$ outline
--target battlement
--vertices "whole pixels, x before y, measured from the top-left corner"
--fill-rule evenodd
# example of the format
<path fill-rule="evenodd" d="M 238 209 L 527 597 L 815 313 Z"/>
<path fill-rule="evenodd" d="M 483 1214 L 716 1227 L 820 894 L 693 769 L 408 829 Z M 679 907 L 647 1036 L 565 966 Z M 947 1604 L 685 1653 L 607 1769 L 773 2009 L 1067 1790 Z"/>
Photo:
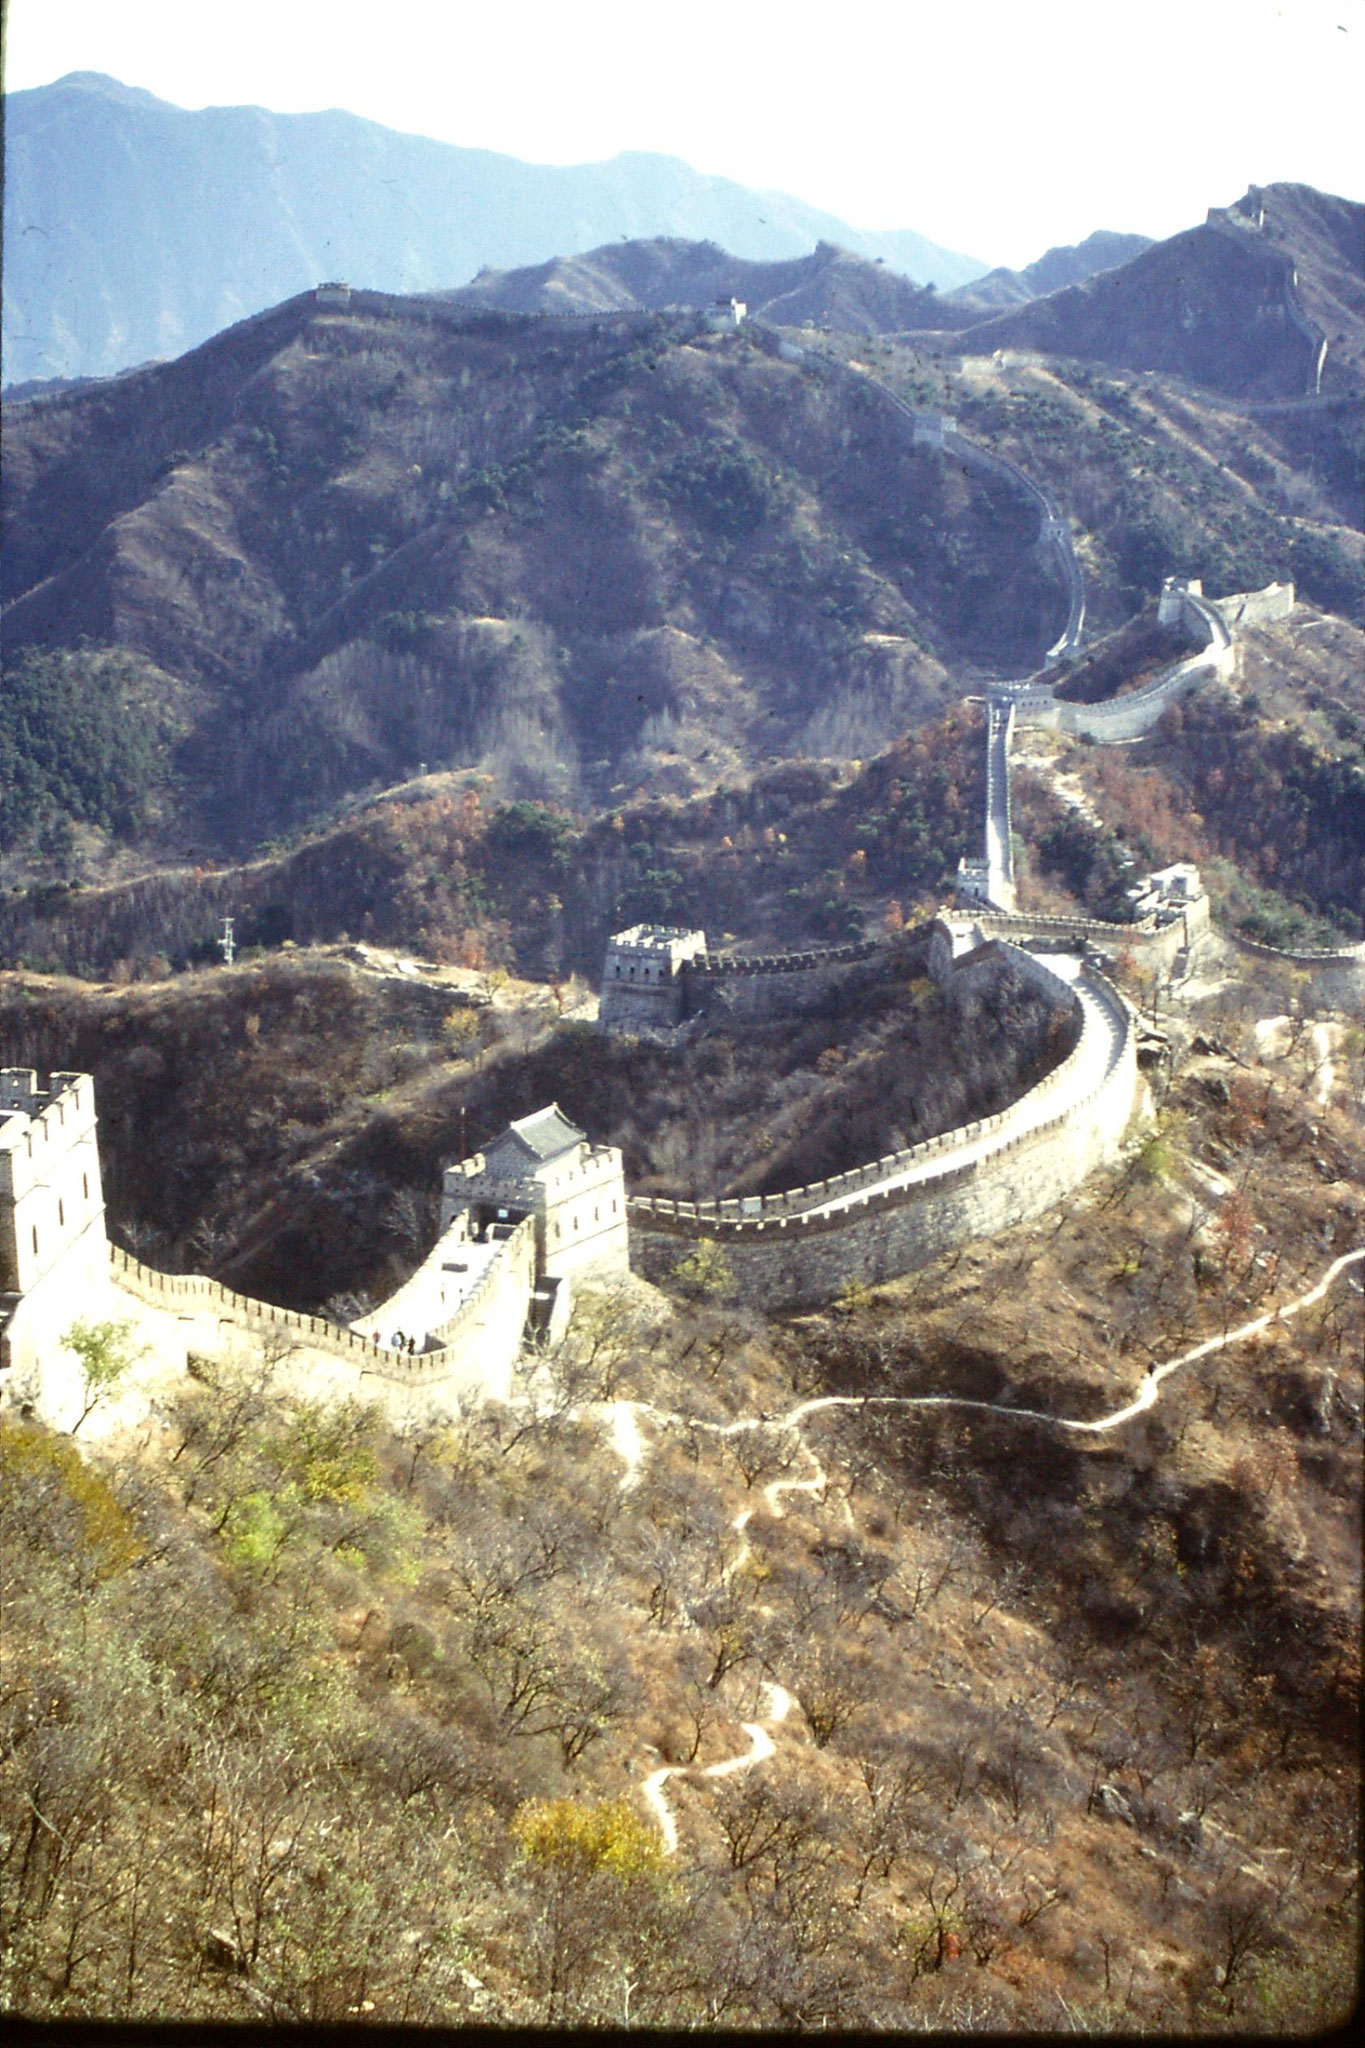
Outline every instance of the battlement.
<path fill-rule="evenodd" d="M 742 1017 L 776 1016 L 801 1010 L 825 998 L 851 968 L 885 951 L 886 940 L 870 939 L 782 954 L 742 955 L 706 952 L 702 933 L 644 925 L 616 935 L 608 942 L 600 1016 L 605 1029 L 672 1029 L 689 1020 L 718 1009 Z"/>
<path fill-rule="evenodd" d="M 840 946 L 812 949 L 790 954 L 745 956 L 717 954 L 705 954 L 688 963 L 688 979 L 709 980 L 760 975 L 788 975 L 805 973 L 843 963 L 851 964 L 871 958 L 881 949 L 881 942 L 874 940 L 848 942 Z"/>
<path fill-rule="evenodd" d="M 531 1218 L 534 1225 L 537 1278 L 556 1280 L 589 1266 L 624 1269 L 627 1263 L 626 1201 L 622 1155 L 617 1147 L 594 1144 L 554 1105 L 515 1122 L 485 1151 L 445 1169 L 440 1227 L 445 1231 L 464 1213 L 468 1238 L 478 1244 Z"/>
<path fill-rule="evenodd" d="M 707 1237 L 722 1245 L 748 1300 L 766 1308 L 812 1305 L 851 1280 L 870 1284 L 906 1271 L 971 1236 L 988 1235 L 1037 1214 L 1068 1192 L 1095 1165 L 1114 1156 L 1133 1108 L 1136 1068 L 1134 1015 L 1124 997 L 1090 966 L 1072 986 L 1017 949 L 987 944 L 966 955 L 963 965 L 987 968 L 1002 955 L 1085 1001 L 1081 1039 L 1063 1061 L 1014 1104 L 996 1114 L 823 1181 L 773 1194 L 706 1203 L 635 1197 L 630 1204 L 635 1248 L 645 1274 L 662 1277 L 672 1270 L 685 1244 Z"/>
<path fill-rule="evenodd" d="M 69 1251 L 93 1228 L 103 1235 L 103 1206 L 97 1149 L 93 1083 L 87 1074 L 53 1072 L 44 1088 L 33 1070 L 14 1068 L 0 1071 L 0 1291 L 26 1294 L 58 1268 Z"/>
<path fill-rule="evenodd" d="M 7 1069 L 0 1073 L 0 1199 L 18 1201 L 51 1175 L 57 1162 L 94 1134 L 95 1124 L 93 1085 L 88 1075 L 54 1072 L 46 1088 L 40 1087 L 33 1070 Z"/>
<path fill-rule="evenodd" d="M 0 1113 L 19 1111 L 30 1117 L 39 1116 L 60 1098 L 80 1098 L 83 1088 L 92 1095 L 92 1085 L 88 1076 L 70 1072 L 52 1072 L 46 1087 L 40 1086 L 36 1070 L 21 1068 L 0 1069 Z"/>
<path fill-rule="evenodd" d="M 673 979 L 687 962 L 706 953 L 706 939 L 704 931 L 679 927 L 639 924 L 612 936 L 609 943 L 603 981 L 624 980 L 644 985 Z"/>
<path fill-rule="evenodd" d="M 89 1075 L 54 1071 L 43 1086 L 34 1070 L 15 1068 L 0 1071 L 0 1295 L 15 1296 L 3 1334 L 0 1365 L 25 1364 L 56 1344 L 103 1271 L 106 1247 L 93 1083 Z"/>
<path fill-rule="evenodd" d="M 680 976 L 689 963 L 706 953 L 706 936 L 702 930 L 640 923 L 612 936 L 607 947 L 599 1018 L 606 1029 L 673 1029 L 683 1020 L 684 1008 Z"/>

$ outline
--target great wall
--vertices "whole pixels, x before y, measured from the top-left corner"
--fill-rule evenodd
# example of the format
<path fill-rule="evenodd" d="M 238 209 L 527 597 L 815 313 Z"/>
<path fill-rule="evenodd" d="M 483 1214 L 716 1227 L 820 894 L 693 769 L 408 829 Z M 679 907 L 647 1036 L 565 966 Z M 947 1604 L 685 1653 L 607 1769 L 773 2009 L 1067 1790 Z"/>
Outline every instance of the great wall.
<path fill-rule="evenodd" d="M 76 1322 L 135 1310 L 143 1356 L 172 1381 L 241 1344 L 275 1346 L 324 1391 L 380 1395 L 398 1418 L 476 1397 L 507 1398 L 514 1365 L 528 1337 L 553 1342 L 567 1326 L 575 1283 L 584 1275 L 666 1277 L 704 1241 L 719 1246 L 745 1299 L 764 1308 L 802 1307 L 908 1271 L 944 1251 L 1042 1214 L 1118 1153 L 1140 1102 L 1136 1012 L 1102 969 L 1119 950 L 1173 974 L 1211 928 L 1196 870 L 1182 864 L 1146 878 L 1129 923 L 1030 914 L 1017 909 L 1010 807 L 1010 747 L 1017 725 L 1036 725 L 1120 745 L 1142 736 L 1181 693 L 1233 674 L 1237 628 L 1289 615 L 1294 589 L 1284 584 L 1211 602 L 1196 582 L 1166 579 L 1158 617 L 1203 637 L 1204 646 L 1140 689 L 1095 705 L 1068 701 L 1046 677 L 994 682 L 985 703 L 987 790 L 983 858 L 961 864 L 958 913 L 947 912 L 899 942 L 943 985 L 996 977 L 1005 961 L 1073 1011 L 1078 1040 L 1059 1065 L 1004 1111 L 817 1183 L 763 1196 L 701 1203 L 627 1196 L 619 1150 L 594 1144 L 553 1107 L 517 1121 L 487 1150 L 446 1169 L 438 1243 L 394 1296 L 347 1327 L 244 1297 L 206 1277 L 158 1273 L 106 1240 L 91 1077 L 7 1069 L 0 1075 L 0 1403 L 34 1406 L 65 1428 L 81 1413 L 85 1388 L 68 1338 Z M 822 1000 L 889 941 L 751 958 L 711 953 L 701 932 L 635 926 L 609 944 L 600 1012 L 603 1029 L 679 1037 L 706 1017 L 780 1014 Z M 1086 615 L 1083 583 L 1066 519 L 1017 465 L 966 440 L 950 417 L 914 412 L 869 374 L 775 336 L 761 338 L 785 358 L 856 379 L 910 425 L 913 440 L 1010 480 L 1039 512 L 1038 546 L 1055 559 L 1066 594 L 1067 616 L 1045 659 L 1053 667 L 1078 649 Z M 1365 945 L 1289 955 L 1220 934 L 1248 957 L 1284 961 L 1307 971 L 1326 994 L 1350 1000 L 1365 992 Z"/>

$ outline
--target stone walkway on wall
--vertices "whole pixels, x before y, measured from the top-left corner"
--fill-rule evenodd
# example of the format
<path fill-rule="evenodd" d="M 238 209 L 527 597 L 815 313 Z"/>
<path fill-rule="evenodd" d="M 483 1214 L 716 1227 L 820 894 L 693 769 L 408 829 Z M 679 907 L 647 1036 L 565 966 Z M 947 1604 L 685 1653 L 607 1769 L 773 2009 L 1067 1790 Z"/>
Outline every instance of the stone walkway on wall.
<path fill-rule="evenodd" d="M 1072 989 L 1082 1008 L 1081 1036 L 1058 1084 L 1052 1089 L 1041 1083 L 1020 1098 L 1002 1126 L 962 1142 L 960 1146 L 916 1162 L 878 1182 L 843 1193 L 802 1213 L 810 1215 L 832 1215 L 866 1202 L 869 1192 L 882 1192 L 933 1180 L 948 1171 L 987 1157 L 1036 1128 L 1070 1112 L 1091 1097 L 1113 1071 L 1123 1056 L 1126 1032 L 1120 1013 L 1096 991 L 1075 954 L 1036 954 L 1039 963 Z"/>

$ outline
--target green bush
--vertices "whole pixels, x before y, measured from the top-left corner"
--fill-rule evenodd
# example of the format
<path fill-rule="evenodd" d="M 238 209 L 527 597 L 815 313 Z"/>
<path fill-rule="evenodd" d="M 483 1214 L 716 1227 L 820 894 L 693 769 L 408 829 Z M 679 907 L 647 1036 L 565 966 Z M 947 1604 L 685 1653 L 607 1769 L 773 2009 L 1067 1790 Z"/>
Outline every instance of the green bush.
<path fill-rule="evenodd" d="M 777 503 L 777 480 L 767 465 L 739 443 L 690 447 L 670 460 L 658 473 L 666 496 L 709 530 L 728 538 L 741 538 L 757 531 Z"/>
<path fill-rule="evenodd" d="M 134 833 L 144 821 L 152 792 L 166 770 L 167 736 L 162 722 L 134 701 L 142 673 L 136 658 L 110 649 L 50 650 L 24 649 L 5 667 L 0 684 L 0 846 L 7 848 L 37 840 L 74 820 L 124 834 Z"/>

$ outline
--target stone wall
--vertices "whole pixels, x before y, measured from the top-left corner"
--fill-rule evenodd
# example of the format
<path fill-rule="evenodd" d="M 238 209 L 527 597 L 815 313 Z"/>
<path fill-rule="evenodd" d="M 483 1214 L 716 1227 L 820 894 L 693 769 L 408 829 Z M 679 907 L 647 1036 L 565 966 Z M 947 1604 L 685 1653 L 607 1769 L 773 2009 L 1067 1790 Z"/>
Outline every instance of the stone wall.
<path fill-rule="evenodd" d="M 438 1379 L 454 1391 L 476 1392 L 487 1398 L 506 1400 L 510 1394 L 513 1369 L 520 1352 L 536 1277 L 537 1262 L 534 1219 L 527 1219 L 503 1242 L 476 1286 L 453 1319 L 433 1333 L 441 1349 L 424 1361 L 420 1355 L 410 1362 L 421 1370 L 423 1384 Z"/>
<path fill-rule="evenodd" d="M 1013 701 L 992 699 L 987 707 L 987 760 L 986 825 L 987 901 L 1008 912 L 1015 908 L 1015 893 L 1009 753 L 1016 713 Z"/>
<path fill-rule="evenodd" d="M 400 1387 L 442 1386 L 454 1394 L 467 1390 L 505 1399 L 529 1307 L 535 1272 L 534 1226 L 529 1220 L 513 1229 L 454 1316 L 431 1332 L 426 1349 L 409 1355 L 323 1317 L 282 1308 L 241 1295 L 204 1275 L 168 1275 L 148 1267 L 119 1247 L 108 1247 L 109 1273 L 117 1287 L 150 1307 L 171 1310 L 187 1317 L 205 1317 L 305 1352 L 322 1352 L 347 1363 L 365 1378 Z M 423 1275 L 421 1269 L 396 1295 L 366 1318 L 400 1324 L 403 1301 Z M 442 1254 L 444 1238 L 424 1264 Z"/>
<path fill-rule="evenodd" d="M 1235 669 L 1235 649 L 1219 608 L 1189 589 L 1178 592 L 1178 605 L 1165 604 L 1165 615 L 1176 617 L 1207 640 L 1203 649 L 1167 670 L 1142 689 L 1091 705 L 1059 700 L 1050 688 L 1033 683 L 1011 691 L 1020 723 L 1062 731 L 1106 743 L 1123 743 L 1140 737 L 1154 726 L 1168 704 L 1189 690 L 1215 678 L 1229 678 Z"/>
<path fill-rule="evenodd" d="M 963 1165 L 952 1156 L 980 1125 L 929 1142 L 941 1148 L 942 1169 L 908 1187 L 874 1187 L 834 1214 L 773 1213 L 739 1218 L 692 1213 L 681 1203 L 670 1216 L 660 1203 L 632 1203 L 632 1259 L 646 1277 L 665 1278 L 701 1237 L 717 1242 L 734 1272 L 741 1299 L 766 1309 L 810 1306 L 829 1299 L 847 1284 L 871 1284 L 900 1275 L 973 1238 L 994 1235 L 1039 1214 L 1063 1199 L 1096 1167 L 1115 1155 L 1134 1108 L 1136 1082 L 1135 1033 L 1127 1006 L 1112 992 L 1125 1020 L 1124 1052 L 1095 1093 L 1048 1123 L 1002 1142 L 998 1150 Z M 888 1162 L 876 1162 L 883 1178 Z"/>
<path fill-rule="evenodd" d="M 548 1279 L 562 1280 L 587 1270 L 622 1273 L 628 1269 L 627 1207 L 622 1157 L 617 1147 L 580 1146 L 572 1165 L 555 1162 L 544 1189 L 542 1270 Z"/>
<path fill-rule="evenodd" d="M 61 1350 L 63 1336 L 103 1288 L 107 1258 L 104 1212 L 97 1145 L 93 1083 L 87 1074 L 53 1073 L 45 1090 L 32 1070 L 14 1068 L 0 1072 L 0 1369 L 14 1388 Z"/>
<path fill-rule="evenodd" d="M 221 1321 L 352 1360 L 358 1359 L 378 1369 L 396 1363 L 396 1355 L 385 1347 L 326 1318 L 283 1308 L 244 1296 L 208 1276 L 167 1274 L 147 1266 L 119 1246 L 109 1245 L 106 1254 L 113 1281 L 124 1292 L 152 1307 L 171 1309 L 190 1315 L 215 1314 Z"/>
<path fill-rule="evenodd" d="M 1049 939 L 1102 949 L 1110 958 L 1127 951 L 1145 967 L 1167 967 L 1209 927 L 1208 901 L 1205 897 L 1198 899 L 1183 916 L 1178 915 L 1162 925 L 1151 920 L 1131 924 L 1102 921 L 1080 917 L 1032 915 L 1027 912 L 1012 914 L 972 910 L 969 914 L 973 923 L 984 933 L 1020 942 L 1028 938 Z"/>
<path fill-rule="evenodd" d="M 1042 489 L 1013 461 L 966 438 L 959 430 L 942 435 L 942 448 L 966 465 L 1008 481 L 1028 498 L 1039 513 L 1038 547 L 1051 552 L 1066 587 L 1068 608 L 1064 626 L 1044 658 L 1051 663 L 1078 648 L 1084 630 L 1085 604 L 1083 577 L 1073 546 L 1068 523 Z"/>
<path fill-rule="evenodd" d="M 688 963 L 682 971 L 683 1011 L 685 1017 L 721 1015 L 746 1019 L 776 1018 L 816 1006 L 838 989 L 855 967 L 870 960 L 886 949 L 886 941 L 864 940 L 836 947 L 772 956 L 735 957 L 708 955 Z M 907 946 L 907 958 L 913 955 L 913 941 Z"/>
<path fill-rule="evenodd" d="M 1295 585 L 1291 582 L 1285 583 L 1273 582 L 1260 591 L 1239 593 L 1216 601 L 1215 607 L 1230 632 L 1246 627 L 1283 621 L 1292 614 L 1295 602 Z"/>
<path fill-rule="evenodd" d="M 1356 1008 L 1365 1002 L 1365 942 L 1332 950 L 1281 950 L 1252 941 L 1238 934 L 1219 928 L 1218 936 L 1237 952 L 1249 958 L 1278 963 L 1309 973 L 1317 998 L 1345 1008 Z"/>
<path fill-rule="evenodd" d="M 869 1189 L 924 1164 L 945 1159 L 965 1145 L 996 1134 L 1003 1139 L 1019 1119 L 1019 1102 L 1000 1112 L 816 1182 L 769 1194 L 699 1202 L 678 1201 L 664 1197 L 635 1197 L 629 1202 L 633 1243 L 640 1224 L 659 1218 L 703 1236 L 719 1224 L 805 1213 L 863 1189 Z M 942 977 L 995 972 L 1006 949 L 1013 963 L 1052 999 L 1072 991 L 1031 956 L 992 942 L 948 967 Z M 1075 1049 L 1021 1099 L 1033 1105 L 1062 1090 L 1075 1068 L 1077 1053 Z"/>
<path fill-rule="evenodd" d="M 642 924 L 611 935 L 604 965 L 598 1021 L 608 1030 L 674 1029 L 684 1015 L 681 976 L 689 963 L 706 955 L 706 937 L 700 929 Z"/>
<path fill-rule="evenodd" d="M 1038 546 L 1053 555 L 1067 590 L 1067 612 L 1059 634 L 1045 657 L 1050 662 L 1077 648 L 1084 630 L 1085 602 L 1083 578 L 1067 522 L 1040 486 L 1010 459 L 985 448 L 963 435 L 951 415 L 915 411 L 865 368 L 856 370 L 816 346 L 809 353 L 836 373 L 872 389 L 910 424 L 912 445 L 930 446 L 973 468 L 1006 480 L 1029 500 L 1039 514 Z M 946 367 L 961 370 L 961 357 L 944 359 Z M 781 341 L 769 330 L 761 330 L 779 349 Z"/>
<path fill-rule="evenodd" d="M 45 1090 L 32 1069 L 11 1068 L 0 1071 L 0 1289 L 27 1293 L 60 1268 L 91 1230 L 103 1241 L 104 1215 L 97 1144 L 93 1083 L 88 1075 L 55 1072 Z"/>

